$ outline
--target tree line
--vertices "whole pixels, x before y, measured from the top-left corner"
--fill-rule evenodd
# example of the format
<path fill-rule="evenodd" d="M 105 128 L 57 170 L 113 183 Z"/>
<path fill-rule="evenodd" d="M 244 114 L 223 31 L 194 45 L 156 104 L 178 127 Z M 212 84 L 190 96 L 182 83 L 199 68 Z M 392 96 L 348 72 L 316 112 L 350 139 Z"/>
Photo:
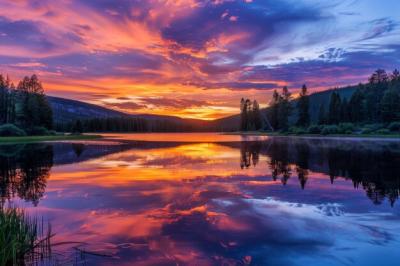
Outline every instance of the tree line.
<path fill-rule="evenodd" d="M 397 69 L 388 75 L 384 69 L 378 69 L 368 78 L 368 83 L 364 84 L 360 83 L 354 93 L 349 97 L 340 96 L 339 89 L 336 89 L 331 93 L 328 106 L 322 102 L 319 107 L 318 117 L 318 121 L 312 121 L 310 113 L 310 99 L 307 87 L 304 83 L 301 89 L 298 97 L 294 100 L 287 86 L 283 87 L 281 92 L 274 90 L 271 100 L 267 109 L 266 116 L 274 131 L 278 131 L 285 132 L 289 131 L 294 127 L 307 129 L 314 124 L 323 125 L 337 125 L 345 123 L 362 124 L 366 124 L 381 123 L 387 125 L 394 122 L 400 122 L 400 75 Z M 241 110 L 240 131 L 257 130 L 263 128 L 261 112 L 258 103 L 242 99 L 241 102 Z"/>
<path fill-rule="evenodd" d="M 138 117 L 120 116 L 122 117 L 91 118 L 89 119 L 84 119 L 61 123 L 55 123 L 55 129 L 58 131 L 65 132 L 70 131 L 74 133 L 91 132 L 193 132 L 208 131 L 207 123 L 203 124 L 171 121 L 167 119 L 150 119 Z"/>
<path fill-rule="evenodd" d="M 389 76 L 384 69 L 378 69 L 371 75 L 367 84 L 359 84 L 357 89 L 352 95 L 349 100 L 345 98 L 341 98 L 337 92 L 332 93 L 327 111 L 321 104 L 318 122 L 320 124 L 337 124 L 341 122 L 364 123 L 388 123 L 400 120 L 400 77 L 399 72 L 396 68 Z"/>
<path fill-rule="evenodd" d="M 36 75 L 32 75 L 31 77 L 26 76 L 15 86 L 8 76 L 5 77 L 0 74 L 0 126 L 6 124 L 13 124 L 28 132 L 33 131 L 39 127 L 47 129 L 52 129 L 53 125 L 52 109 L 46 97 L 41 83 Z"/>

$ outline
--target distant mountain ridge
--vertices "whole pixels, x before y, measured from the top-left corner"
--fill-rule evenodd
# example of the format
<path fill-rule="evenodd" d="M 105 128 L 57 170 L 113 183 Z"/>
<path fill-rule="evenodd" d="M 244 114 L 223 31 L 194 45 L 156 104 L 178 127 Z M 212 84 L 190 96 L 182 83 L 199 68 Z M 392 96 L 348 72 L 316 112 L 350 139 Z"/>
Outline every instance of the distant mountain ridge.
<path fill-rule="evenodd" d="M 57 97 L 51 96 L 47 96 L 53 111 L 53 119 L 55 123 L 65 123 L 74 121 L 78 119 L 103 118 L 109 117 L 113 117 L 128 116 L 127 114 L 96 105 L 74 100 Z"/>
<path fill-rule="evenodd" d="M 111 109 L 97 105 L 75 100 L 51 96 L 47 96 L 53 110 L 54 121 L 62 123 L 65 122 L 70 122 L 74 121 L 78 119 L 82 120 L 96 118 L 121 117 L 133 117 L 150 119 L 155 120 L 164 119 L 177 122 L 180 121 L 195 121 L 199 119 L 184 119 L 179 117 L 163 115 L 145 114 L 129 114 Z"/>
<path fill-rule="evenodd" d="M 162 122 L 164 121 L 173 122 L 179 125 L 188 125 L 196 131 L 239 131 L 240 115 L 238 114 L 210 121 L 208 121 L 197 119 L 186 119 L 174 116 L 169 116 L 146 114 L 129 114 L 110 109 L 100 106 L 79 101 L 57 97 L 47 96 L 53 110 L 53 119 L 55 123 L 68 123 L 79 119 L 82 120 L 96 118 L 127 117 L 138 118 L 143 118 L 151 120 L 156 120 Z M 311 94 L 310 95 L 310 118 L 313 123 L 317 122 L 320 105 L 323 104 L 328 108 L 330 97 L 333 91 L 337 91 L 341 97 L 349 99 L 357 88 L 357 86 L 349 86 L 344 88 L 332 89 Z M 290 120 L 291 124 L 295 122 L 297 118 L 297 111 L 295 107 Z M 297 100 L 292 100 L 292 106 L 296 107 Z M 268 108 L 264 108 L 262 111 L 266 112 Z"/>
<path fill-rule="evenodd" d="M 174 116 L 147 114 L 129 114 L 104 107 L 75 100 L 51 96 L 47 96 L 53 111 L 53 120 L 55 124 L 71 123 L 77 120 L 86 120 L 96 118 L 114 118 L 118 117 L 135 118 L 142 118 L 155 123 L 171 122 L 181 128 L 185 126 L 188 128 L 193 128 L 193 130 L 197 131 L 209 129 L 212 127 L 210 121 L 208 121 L 197 119 L 187 119 Z"/>

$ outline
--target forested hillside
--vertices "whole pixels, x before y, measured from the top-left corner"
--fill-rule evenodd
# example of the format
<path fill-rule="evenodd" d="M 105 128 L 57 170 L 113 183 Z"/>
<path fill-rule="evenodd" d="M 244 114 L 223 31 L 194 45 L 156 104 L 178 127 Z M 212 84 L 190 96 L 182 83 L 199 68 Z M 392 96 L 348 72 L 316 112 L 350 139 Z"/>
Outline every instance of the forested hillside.
<path fill-rule="evenodd" d="M 347 87 L 332 89 L 315 93 L 309 95 L 310 104 L 309 108 L 310 116 L 310 121 L 317 124 L 319 111 L 321 104 L 328 107 L 331 95 L 335 90 L 343 98 L 350 98 L 356 90 L 358 86 L 349 86 Z M 240 114 L 237 114 L 212 121 L 213 127 L 218 131 L 236 131 L 240 130 Z M 298 111 L 294 108 L 292 112 L 289 117 L 289 121 L 291 125 L 295 124 L 298 116 Z M 296 106 L 298 99 L 291 99 L 292 106 Z M 265 113 L 269 112 L 269 108 L 262 108 L 261 111 Z"/>
<path fill-rule="evenodd" d="M 275 90 L 270 103 L 270 107 L 266 110 L 267 118 L 263 126 L 260 126 L 259 119 L 261 113 L 250 100 L 242 100 L 239 126 L 241 131 L 267 129 L 284 133 L 290 133 L 301 134 L 305 133 L 316 134 L 351 134 L 355 133 L 394 134 L 400 133 L 400 72 L 396 70 L 389 74 L 384 70 L 378 68 L 369 78 L 367 83 L 341 89 L 336 89 L 309 96 L 307 86 L 303 84 L 298 98 L 294 101 L 288 88 L 284 86 L 281 92 Z"/>

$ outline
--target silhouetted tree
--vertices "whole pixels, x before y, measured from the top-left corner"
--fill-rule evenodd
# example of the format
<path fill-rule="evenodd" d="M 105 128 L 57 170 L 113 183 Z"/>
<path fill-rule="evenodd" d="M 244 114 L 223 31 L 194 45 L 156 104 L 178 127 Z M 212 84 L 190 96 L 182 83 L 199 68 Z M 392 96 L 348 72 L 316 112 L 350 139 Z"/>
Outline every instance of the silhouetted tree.
<path fill-rule="evenodd" d="M 340 115 L 341 101 L 340 96 L 335 90 L 331 95 L 330 100 L 328 114 L 328 122 L 331 124 L 336 124 L 340 122 Z"/>
<path fill-rule="evenodd" d="M 340 107 L 340 122 L 348 122 L 350 121 L 350 117 L 348 103 L 346 98 L 343 98 L 343 100 Z"/>
<path fill-rule="evenodd" d="M 384 94 L 381 103 L 381 110 L 382 118 L 383 122 L 390 122 L 395 121 L 400 118 L 400 98 L 399 94 L 395 91 L 391 89 L 388 89 Z"/>
<path fill-rule="evenodd" d="M 297 105 L 298 111 L 298 118 L 297 125 L 300 126 L 304 127 L 308 126 L 310 122 L 309 105 L 309 97 L 307 94 L 307 88 L 305 84 L 302 87 Z"/>
<path fill-rule="evenodd" d="M 277 90 L 274 90 L 270 104 L 269 112 L 267 113 L 269 121 L 270 121 L 271 125 L 274 129 L 278 129 L 278 121 L 279 105 L 281 101 L 281 97 Z"/>
<path fill-rule="evenodd" d="M 240 129 L 241 131 L 245 131 L 247 126 L 247 118 L 248 120 L 247 113 L 247 109 L 246 102 L 244 98 L 242 98 L 240 104 L 240 112 L 241 110 L 240 116 L 241 120 L 240 121 Z"/>
<path fill-rule="evenodd" d="M 354 123 L 362 121 L 364 117 L 364 103 L 363 105 L 364 100 L 364 96 L 362 92 L 361 93 L 362 85 L 359 85 L 359 87 L 353 94 L 349 102 L 348 107 L 349 111 L 350 121 Z"/>
<path fill-rule="evenodd" d="M 291 101 L 291 94 L 288 89 L 285 85 L 282 90 L 282 94 L 280 98 L 278 113 L 278 128 L 284 131 L 288 129 L 289 125 L 289 117 L 292 111 L 291 104 L 290 99 Z"/>
<path fill-rule="evenodd" d="M 80 120 L 76 120 L 74 124 L 74 125 L 71 130 L 73 132 L 71 133 L 75 133 L 78 134 L 83 133 L 83 129 L 82 122 Z"/>
<path fill-rule="evenodd" d="M 257 130 L 261 129 L 262 127 L 262 118 L 259 105 L 257 101 L 255 100 L 254 99 L 252 106 L 253 119 L 254 129 Z"/>
<path fill-rule="evenodd" d="M 327 122 L 327 116 L 324 104 L 322 103 L 320 106 L 318 116 L 318 124 L 321 125 L 326 124 Z"/>
<path fill-rule="evenodd" d="M 398 81 L 400 78 L 400 73 L 396 68 L 392 73 L 390 77 L 391 79 L 391 81 Z"/>
<path fill-rule="evenodd" d="M 378 69 L 370 76 L 369 81 L 370 83 L 374 84 L 378 83 L 387 82 L 389 78 L 385 70 L 381 69 Z"/>
<path fill-rule="evenodd" d="M 36 75 L 32 75 L 30 78 L 26 76 L 20 82 L 17 87 L 15 107 L 16 117 L 16 123 L 24 128 L 30 128 L 34 126 L 42 126 L 51 129 L 52 127 L 52 110 L 50 105 L 47 100 L 42 86 Z"/>

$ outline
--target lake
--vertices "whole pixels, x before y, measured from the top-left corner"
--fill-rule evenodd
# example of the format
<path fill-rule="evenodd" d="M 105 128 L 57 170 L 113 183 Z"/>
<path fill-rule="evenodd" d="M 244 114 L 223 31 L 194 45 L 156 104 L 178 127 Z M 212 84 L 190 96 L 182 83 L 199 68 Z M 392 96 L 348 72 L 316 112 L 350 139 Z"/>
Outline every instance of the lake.
<path fill-rule="evenodd" d="M 62 265 L 305 265 L 399 265 L 400 257 L 400 141 L 348 140 L 271 137 L 246 137 L 208 133 L 196 134 L 105 134 L 105 140 L 12 145 L 0 145 L 0 186 L 1 204 L 23 207 L 32 215 L 43 219 L 51 224 L 54 261 Z"/>

